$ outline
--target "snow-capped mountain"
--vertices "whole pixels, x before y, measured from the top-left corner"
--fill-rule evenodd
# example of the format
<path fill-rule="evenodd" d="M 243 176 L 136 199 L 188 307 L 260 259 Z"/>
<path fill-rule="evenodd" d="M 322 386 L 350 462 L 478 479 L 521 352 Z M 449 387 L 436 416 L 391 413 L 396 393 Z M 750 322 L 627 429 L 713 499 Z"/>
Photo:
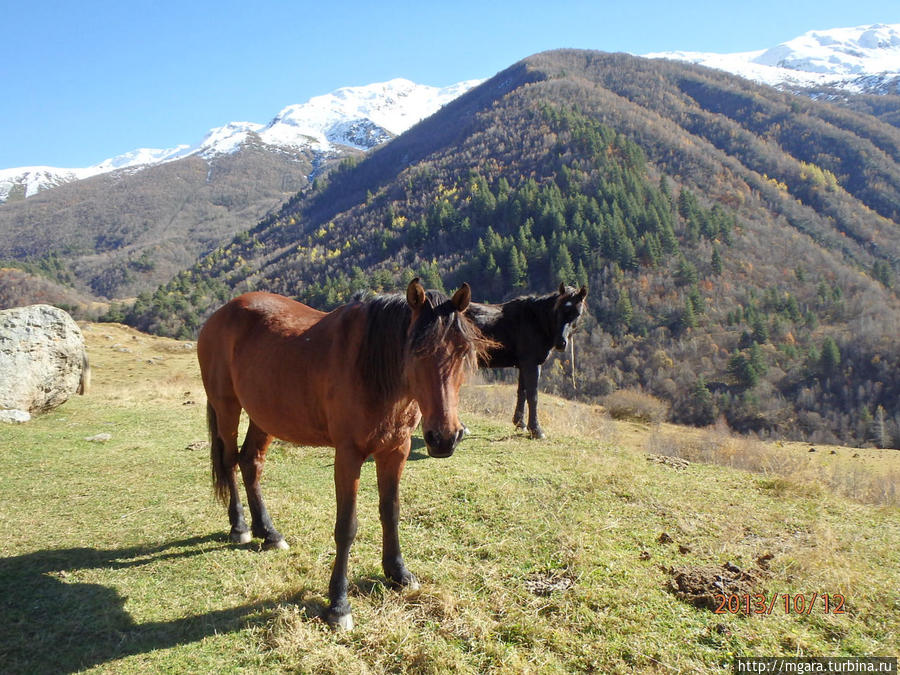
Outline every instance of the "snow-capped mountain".
<path fill-rule="evenodd" d="M 690 62 L 722 70 L 768 85 L 790 90 L 817 88 L 833 88 L 855 93 L 900 94 L 900 24 L 874 24 L 855 27 L 813 31 L 768 49 L 748 52 L 722 54 L 691 52 L 659 52 L 644 55 L 649 58 L 662 58 Z"/>
<path fill-rule="evenodd" d="M 287 106 L 267 124 L 248 122 L 233 122 L 210 130 L 200 142 L 193 145 L 180 145 L 167 149 L 140 149 L 111 158 L 91 167 L 70 169 L 41 166 L 0 169 L 0 204 L 14 192 L 27 198 L 42 190 L 96 175 L 124 169 L 136 170 L 194 155 L 210 160 L 221 155 L 234 153 L 251 140 L 270 146 L 295 150 L 307 150 L 326 155 L 347 147 L 362 150 L 369 150 L 403 132 L 441 107 L 478 84 L 481 80 L 466 81 L 444 88 L 422 85 L 398 78 L 387 82 L 339 89 L 329 94 L 314 97 L 305 103 Z"/>

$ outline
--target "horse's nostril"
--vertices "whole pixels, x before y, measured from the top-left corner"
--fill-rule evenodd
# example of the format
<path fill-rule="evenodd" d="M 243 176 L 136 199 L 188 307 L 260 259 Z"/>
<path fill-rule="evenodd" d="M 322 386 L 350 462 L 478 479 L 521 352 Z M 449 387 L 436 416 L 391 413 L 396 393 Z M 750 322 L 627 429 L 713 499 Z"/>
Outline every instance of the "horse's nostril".
<path fill-rule="evenodd" d="M 424 432 L 424 439 L 427 446 L 434 448 L 438 447 L 439 443 L 439 437 L 433 430 L 429 430 Z"/>

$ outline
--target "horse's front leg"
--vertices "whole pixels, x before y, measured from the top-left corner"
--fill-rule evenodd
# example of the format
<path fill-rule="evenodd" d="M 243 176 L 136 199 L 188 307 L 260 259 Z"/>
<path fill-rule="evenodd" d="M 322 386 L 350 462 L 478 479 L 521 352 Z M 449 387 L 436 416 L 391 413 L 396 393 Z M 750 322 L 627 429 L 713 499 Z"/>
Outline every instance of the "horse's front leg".
<path fill-rule="evenodd" d="M 353 628 L 353 622 L 350 605 L 347 598 L 348 584 L 347 575 L 350 549 L 357 533 L 357 496 L 361 467 L 364 459 L 353 446 L 336 449 L 334 475 L 336 495 L 337 511 L 334 533 L 336 548 L 336 556 L 329 585 L 329 597 L 330 605 L 325 617 L 327 622 L 334 627 L 349 630 Z"/>
<path fill-rule="evenodd" d="M 384 572 L 388 580 L 396 586 L 416 590 L 420 587 L 416 577 L 406 568 L 400 549 L 398 526 L 399 520 L 399 482 L 410 451 L 410 443 L 408 439 L 404 445 L 389 452 L 376 454 L 375 458 L 379 495 L 379 511 L 383 534 L 383 546 L 382 563 Z"/>
<path fill-rule="evenodd" d="M 545 435 L 538 421 L 537 407 L 538 395 L 538 383 L 541 369 L 540 365 L 533 365 L 520 368 L 520 374 L 524 381 L 524 386 L 525 394 L 528 405 L 528 423 L 527 427 L 533 439 L 544 439 Z"/>

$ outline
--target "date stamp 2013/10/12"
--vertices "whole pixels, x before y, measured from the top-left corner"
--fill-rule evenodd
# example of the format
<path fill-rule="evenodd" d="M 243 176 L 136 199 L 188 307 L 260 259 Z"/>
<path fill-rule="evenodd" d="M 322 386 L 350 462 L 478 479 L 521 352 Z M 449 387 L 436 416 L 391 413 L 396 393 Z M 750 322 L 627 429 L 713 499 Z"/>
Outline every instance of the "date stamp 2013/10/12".
<path fill-rule="evenodd" d="M 802 614 L 811 615 L 815 609 L 826 614 L 846 614 L 845 599 L 842 594 L 815 593 L 775 593 L 770 596 L 761 593 L 755 594 L 716 594 L 714 598 L 718 605 L 714 612 L 718 614 L 763 614 L 770 615 L 777 611 L 787 614 Z"/>

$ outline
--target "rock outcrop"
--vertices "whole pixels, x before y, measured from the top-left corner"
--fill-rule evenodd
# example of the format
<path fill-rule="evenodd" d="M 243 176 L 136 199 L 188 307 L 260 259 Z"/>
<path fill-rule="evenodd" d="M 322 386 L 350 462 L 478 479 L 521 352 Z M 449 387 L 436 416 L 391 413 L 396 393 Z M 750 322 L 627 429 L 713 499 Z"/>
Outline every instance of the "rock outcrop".
<path fill-rule="evenodd" d="M 77 324 L 64 310 L 48 305 L 33 305 L 0 311 L 0 409 L 19 410 L 31 413 L 46 412 L 62 404 L 74 393 L 82 393 L 89 371 L 83 336 Z"/>

